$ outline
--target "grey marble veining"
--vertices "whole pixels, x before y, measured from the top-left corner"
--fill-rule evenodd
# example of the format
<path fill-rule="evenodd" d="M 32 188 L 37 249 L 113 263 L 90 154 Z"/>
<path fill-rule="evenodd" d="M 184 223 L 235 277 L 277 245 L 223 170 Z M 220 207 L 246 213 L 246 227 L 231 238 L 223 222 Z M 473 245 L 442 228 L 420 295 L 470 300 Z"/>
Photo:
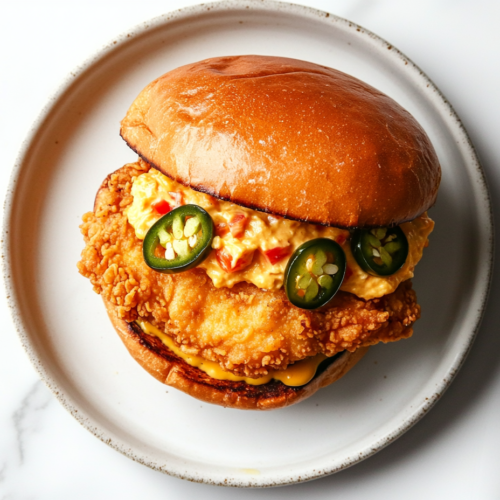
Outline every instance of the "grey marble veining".
<path fill-rule="evenodd" d="M 27 443 L 31 434 L 41 430 L 40 420 L 41 412 L 43 412 L 54 398 L 41 381 L 37 381 L 21 401 L 19 406 L 13 414 L 12 418 L 16 436 L 18 459 L 21 465 L 24 463 Z"/>
<path fill-rule="evenodd" d="M 25 469 L 25 465 L 30 453 L 34 451 L 37 456 L 39 452 L 32 438 L 45 430 L 44 423 L 48 407 L 55 402 L 53 396 L 41 381 L 37 380 L 32 384 L 13 410 L 10 419 L 10 425 L 3 429 L 3 438 L 9 437 L 0 450 L 0 500 L 36 498 L 32 496 L 19 496 L 16 492 L 16 485 L 20 479 L 29 476 Z"/>

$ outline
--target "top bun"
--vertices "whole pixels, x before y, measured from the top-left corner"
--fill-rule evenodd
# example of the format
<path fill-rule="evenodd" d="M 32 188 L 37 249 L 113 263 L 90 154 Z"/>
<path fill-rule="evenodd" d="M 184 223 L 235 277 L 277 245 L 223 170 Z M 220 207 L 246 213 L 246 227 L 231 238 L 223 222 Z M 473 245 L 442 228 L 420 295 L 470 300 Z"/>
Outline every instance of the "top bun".
<path fill-rule="evenodd" d="M 251 55 L 213 58 L 181 67 L 167 73 L 149 84 L 137 97 L 121 124 L 121 136 L 143 159 L 171 178 L 191 188 L 240 205 L 293 219 L 345 228 L 395 225 L 418 217 L 435 203 L 441 176 L 440 165 L 429 138 L 414 118 L 391 98 L 356 78 L 330 68 L 294 59 Z"/>

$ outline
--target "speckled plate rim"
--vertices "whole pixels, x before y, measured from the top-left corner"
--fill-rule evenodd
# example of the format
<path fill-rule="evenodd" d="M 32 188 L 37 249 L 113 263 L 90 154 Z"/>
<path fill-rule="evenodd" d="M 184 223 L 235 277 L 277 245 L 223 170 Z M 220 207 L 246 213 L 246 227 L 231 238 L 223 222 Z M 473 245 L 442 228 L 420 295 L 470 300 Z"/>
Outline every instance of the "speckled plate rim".
<path fill-rule="evenodd" d="M 227 0 L 219 2 L 188 7 L 162 15 L 139 25 L 117 37 L 69 74 L 59 88 L 49 100 L 34 123 L 22 145 L 13 169 L 5 197 L 1 244 L 2 250 L 2 269 L 8 305 L 21 342 L 31 362 L 42 379 L 63 406 L 83 426 L 101 440 L 126 456 L 151 468 L 183 479 L 215 485 L 245 487 L 265 487 L 285 485 L 308 481 L 343 470 L 371 456 L 398 438 L 420 420 L 439 399 L 451 383 L 467 356 L 481 323 L 487 300 L 492 276 L 494 243 L 493 218 L 490 198 L 485 177 L 474 148 L 458 116 L 446 99 L 424 72 L 396 48 L 373 33 L 352 22 L 326 12 L 299 5 L 269 0 L 255 1 Z M 11 249 L 9 232 L 17 182 L 39 132 L 61 99 L 76 81 L 97 63 L 119 48 L 153 29 L 165 28 L 175 23 L 199 16 L 208 11 L 222 13 L 237 10 L 243 13 L 255 11 L 281 12 L 311 20 L 342 27 L 370 44 L 374 48 L 387 50 L 390 58 L 404 64 L 409 76 L 422 87 L 433 104 L 447 119 L 447 124 L 458 141 L 458 147 L 466 161 L 467 172 L 475 182 L 473 187 L 478 201 L 476 208 L 483 223 L 479 229 L 479 263 L 475 290 L 468 310 L 472 314 L 470 331 L 447 374 L 427 401 L 383 438 L 364 447 L 356 456 L 340 461 L 323 469 L 305 470 L 292 476 L 285 474 L 273 479 L 253 477 L 243 478 L 227 477 L 223 480 L 202 473 L 164 465 L 138 451 L 131 449 L 129 445 L 102 430 L 98 421 L 94 420 L 65 393 L 48 373 L 38 355 L 25 322 L 21 314 L 11 271 Z"/>

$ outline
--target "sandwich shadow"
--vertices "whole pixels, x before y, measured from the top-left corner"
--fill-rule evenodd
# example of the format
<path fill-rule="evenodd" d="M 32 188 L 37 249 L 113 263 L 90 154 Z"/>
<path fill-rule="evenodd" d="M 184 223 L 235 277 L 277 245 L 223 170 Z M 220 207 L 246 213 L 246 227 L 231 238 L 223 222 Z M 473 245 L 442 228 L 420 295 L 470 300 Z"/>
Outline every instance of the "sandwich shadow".
<path fill-rule="evenodd" d="M 397 467 L 408 457 L 419 452 L 429 446 L 447 429 L 467 418 L 474 407 L 500 372 L 500 337 L 498 333 L 498 319 L 495 305 L 500 303 L 499 269 L 493 271 L 492 282 L 488 303 L 485 309 L 482 323 L 473 347 L 463 367 L 453 383 L 438 403 L 428 415 L 395 442 L 372 457 L 342 472 L 314 482 L 315 491 L 330 490 L 335 487 L 345 486 L 381 473 L 386 473 L 388 469 Z M 475 144 L 479 145 L 483 168 L 489 184 L 494 218 L 500 217 L 500 204 L 495 195 L 500 192 L 499 182 L 492 173 L 495 167 L 493 152 L 488 150 L 480 137 L 473 137 Z M 304 494 L 304 488 L 311 487 L 305 484 L 294 487 L 285 487 L 291 498 Z M 426 279 L 442 279 L 442 269 L 432 269 L 433 265 L 426 274 Z M 433 290 L 432 295 L 438 296 L 441 287 L 427 283 Z M 500 251 L 497 246 L 493 255 L 494 261 L 500 259 Z M 406 359 L 398 358 L 394 363 L 406 362 Z M 425 354 L 422 344 L 419 350 L 421 355 Z M 439 231 L 446 232 L 446 228 L 439 226 Z M 453 216 L 453 212 L 446 215 Z M 434 245 L 433 239 L 430 246 Z"/>

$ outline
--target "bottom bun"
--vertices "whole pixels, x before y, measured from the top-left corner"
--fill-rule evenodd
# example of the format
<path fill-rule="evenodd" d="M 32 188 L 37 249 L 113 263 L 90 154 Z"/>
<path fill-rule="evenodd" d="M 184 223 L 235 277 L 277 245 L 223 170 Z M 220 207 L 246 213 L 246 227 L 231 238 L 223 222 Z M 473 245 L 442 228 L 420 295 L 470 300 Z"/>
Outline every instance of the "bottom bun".
<path fill-rule="evenodd" d="M 105 301 L 106 308 L 112 323 L 129 352 L 141 366 L 159 381 L 182 391 L 200 400 L 225 407 L 249 410 L 269 410 L 289 406 L 308 398 L 318 390 L 336 381 L 345 375 L 367 352 L 368 347 L 359 348 L 354 352 L 344 351 L 323 362 L 318 368 L 316 376 L 304 386 L 292 387 L 275 380 L 262 385 L 250 385 L 243 381 L 230 381 L 214 379 L 201 370 L 190 365 L 176 355 L 159 339 L 144 333 L 136 323 L 128 323 L 117 316 L 114 304 Z"/>

